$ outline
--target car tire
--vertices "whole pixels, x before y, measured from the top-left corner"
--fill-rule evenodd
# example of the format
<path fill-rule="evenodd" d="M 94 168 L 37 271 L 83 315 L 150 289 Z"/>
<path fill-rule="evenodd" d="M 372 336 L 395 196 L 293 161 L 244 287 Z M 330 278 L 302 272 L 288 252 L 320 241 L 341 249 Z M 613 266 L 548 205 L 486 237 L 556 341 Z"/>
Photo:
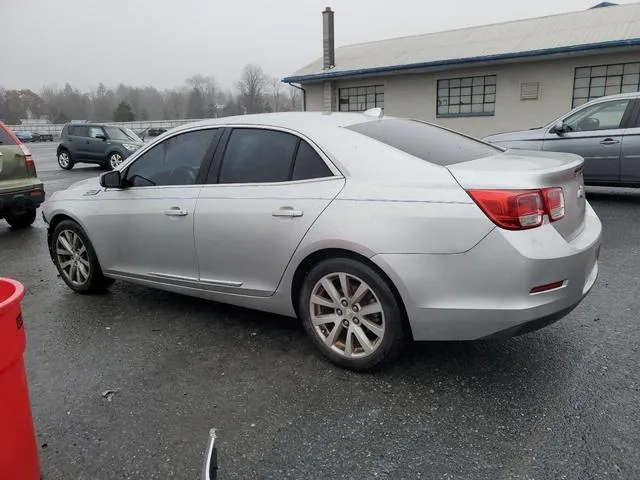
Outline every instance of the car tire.
<path fill-rule="evenodd" d="M 121 153 L 117 152 L 112 152 L 108 154 L 107 159 L 107 165 L 110 170 L 113 170 L 122 163 L 125 159 Z"/>
<path fill-rule="evenodd" d="M 406 337 L 401 303 L 386 280 L 372 268 L 360 261 L 348 258 L 335 258 L 322 261 L 313 267 L 305 277 L 300 293 L 298 311 L 304 327 L 311 340 L 324 356 L 336 365 L 348 369 L 363 372 L 376 370 L 396 359 L 406 345 Z M 330 292 L 332 286 L 335 291 Z"/>
<path fill-rule="evenodd" d="M 75 163 L 69 151 L 65 149 L 61 149 L 57 156 L 58 164 L 62 169 L 67 170 L 71 170 L 74 166 Z"/>
<path fill-rule="evenodd" d="M 30 226 L 35 222 L 36 218 L 36 209 L 30 209 L 18 214 L 10 214 L 5 217 L 5 219 L 10 226 L 14 229 L 21 229 L 26 228 Z"/>
<path fill-rule="evenodd" d="M 55 265 L 61 277 L 68 287 L 77 293 L 86 294 L 101 293 L 114 283 L 114 280 L 104 276 L 93 247 L 88 237 L 80 225 L 71 220 L 64 220 L 55 226 L 51 239 L 50 248 Z"/>

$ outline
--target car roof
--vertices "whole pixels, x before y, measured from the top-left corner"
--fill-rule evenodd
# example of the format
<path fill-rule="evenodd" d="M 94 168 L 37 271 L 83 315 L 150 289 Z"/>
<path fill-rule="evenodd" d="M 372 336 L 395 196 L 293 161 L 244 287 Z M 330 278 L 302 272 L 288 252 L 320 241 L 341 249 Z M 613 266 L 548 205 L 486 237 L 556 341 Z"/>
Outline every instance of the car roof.
<path fill-rule="evenodd" d="M 176 127 L 173 132 L 201 126 L 249 125 L 281 128 L 293 130 L 308 136 L 313 136 L 322 130 L 348 126 L 369 121 L 373 121 L 381 119 L 376 115 L 365 113 L 355 113 L 333 112 L 329 113 L 319 112 L 280 112 L 276 113 L 251 114 L 225 117 L 192 122 Z M 388 119 L 394 117 L 383 117 Z"/>

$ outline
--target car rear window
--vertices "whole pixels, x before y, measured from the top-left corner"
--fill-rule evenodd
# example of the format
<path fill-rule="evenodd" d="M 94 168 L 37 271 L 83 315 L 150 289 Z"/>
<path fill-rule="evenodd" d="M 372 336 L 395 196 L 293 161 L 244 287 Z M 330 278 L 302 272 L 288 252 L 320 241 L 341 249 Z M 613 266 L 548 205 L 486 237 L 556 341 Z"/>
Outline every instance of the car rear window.
<path fill-rule="evenodd" d="M 384 119 L 351 125 L 347 128 L 391 146 L 416 157 L 434 164 L 445 166 L 483 158 L 503 151 L 503 150 L 480 141 L 451 131 L 418 121 L 405 119 Z"/>
<path fill-rule="evenodd" d="M 16 145 L 15 141 L 12 138 L 4 129 L 1 125 L 0 128 L 0 145 Z"/>

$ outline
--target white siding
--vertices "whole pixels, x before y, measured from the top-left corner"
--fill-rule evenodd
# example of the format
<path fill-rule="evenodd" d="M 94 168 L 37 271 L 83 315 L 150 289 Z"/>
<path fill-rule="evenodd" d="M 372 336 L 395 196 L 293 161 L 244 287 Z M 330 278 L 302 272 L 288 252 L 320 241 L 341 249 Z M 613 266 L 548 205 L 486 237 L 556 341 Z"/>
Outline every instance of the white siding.
<path fill-rule="evenodd" d="M 631 53 L 566 58 L 542 61 L 500 65 L 488 67 L 380 77 L 334 82 L 334 110 L 337 110 L 337 88 L 381 84 L 385 84 L 385 115 L 409 117 L 433 122 L 478 137 L 506 131 L 533 128 L 550 122 L 556 117 L 571 110 L 575 67 L 626 62 L 636 62 L 640 60 L 640 55 Z M 442 79 L 489 74 L 497 74 L 497 91 L 495 116 L 436 118 L 437 79 Z M 307 110 L 322 110 L 323 104 L 322 85 L 303 85 L 307 90 Z M 539 100 L 520 100 L 522 82 L 540 82 Z"/>

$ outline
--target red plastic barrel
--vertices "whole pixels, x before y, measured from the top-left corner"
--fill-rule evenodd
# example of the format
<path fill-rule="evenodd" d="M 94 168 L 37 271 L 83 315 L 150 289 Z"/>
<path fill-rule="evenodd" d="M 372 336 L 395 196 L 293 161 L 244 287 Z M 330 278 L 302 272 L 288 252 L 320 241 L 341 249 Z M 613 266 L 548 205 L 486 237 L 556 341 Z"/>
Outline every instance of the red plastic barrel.
<path fill-rule="evenodd" d="M 26 343 L 20 304 L 24 296 L 24 286 L 17 281 L 0 278 L 0 478 L 10 480 L 36 480 L 40 478 L 39 460 L 32 417 L 23 357 Z"/>

